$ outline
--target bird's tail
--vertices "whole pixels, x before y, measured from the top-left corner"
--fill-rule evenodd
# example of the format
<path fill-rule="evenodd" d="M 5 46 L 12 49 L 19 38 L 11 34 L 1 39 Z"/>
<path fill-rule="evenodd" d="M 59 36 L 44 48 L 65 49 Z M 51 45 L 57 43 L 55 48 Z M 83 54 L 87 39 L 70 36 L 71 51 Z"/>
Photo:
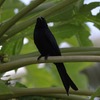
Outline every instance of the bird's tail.
<path fill-rule="evenodd" d="M 69 95 L 69 90 L 70 86 L 73 90 L 78 90 L 77 86 L 76 86 L 67 73 L 63 63 L 55 63 L 56 66 L 59 73 L 64 86 L 68 95 Z"/>

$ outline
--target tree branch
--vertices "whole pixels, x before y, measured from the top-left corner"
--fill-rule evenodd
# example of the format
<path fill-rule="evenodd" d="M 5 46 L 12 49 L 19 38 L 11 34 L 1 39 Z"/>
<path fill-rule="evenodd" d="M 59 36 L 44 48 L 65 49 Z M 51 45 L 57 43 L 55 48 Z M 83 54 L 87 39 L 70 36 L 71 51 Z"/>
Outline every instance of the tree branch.
<path fill-rule="evenodd" d="M 28 11 L 30 11 L 36 7 L 40 4 L 46 0 L 37 0 L 33 2 L 30 2 L 32 3 L 23 9 L 17 14 L 13 17 L 0 27 L 0 37 L 12 26 L 20 19 L 25 15 L 28 13 L 30 12 Z"/>
<path fill-rule="evenodd" d="M 10 98 L 14 98 L 24 96 L 31 96 L 29 95 L 33 96 L 31 95 L 35 96 L 33 95 L 38 96 L 57 96 L 57 94 L 65 94 L 66 98 L 69 98 L 69 96 L 66 95 L 66 93 L 65 89 L 61 88 L 55 88 L 57 87 L 53 88 L 20 88 L 10 87 L 10 90 L 14 93 L 11 95 L 10 93 L 10 97 L 7 93 L 7 96 L 5 93 L 5 96 L 3 95 L 0 96 L 0 100 L 2 98 L 8 98 L 6 99 Z M 72 98 L 71 94 L 74 95 L 72 94 L 77 95 L 86 96 L 90 96 L 95 92 L 91 91 L 85 90 L 80 90 L 76 91 L 70 90 L 70 96 Z M 81 99 L 79 100 L 83 100 L 85 99 Z M 78 100 L 80 99 L 75 99 Z"/>
<path fill-rule="evenodd" d="M 71 54 L 71 56 L 75 55 L 73 56 L 77 55 L 81 55 L 82 56 L 83 55 L 84 56 L 88 55 L 93 56 L 93 55 L 97 56 L 98 55 L 99 57 L 100 53 L 100 48 L 94 47 L 72 47 L 68 48 L 61 48 L 60 50 L 62 54 L 62 56 L 70 56 Z M 10 57 L 10 60 L 15 60 L 20 59 L 24 58 L 22 59 L 29 57 L 35 57 L 40 55 L 40 53 L 36 51 L 36 52 L 25 54 L 19 55 L 15 55 Z"/>
<path fill-rule="evenodd" d="M 44 63 L 60 62 L 100 62 L 100 57 L 98 56 L 82 56 L 84 55 L 80 56 L 82 55 L 76 56 L 77 55 L 73 56 L 60 56 L 48 57 L 48 59 L 46 60 L 44 60 L 44 57 L 42 58 L 38 61 L 37 62 L 37 57 L 30 57 L 16 60 L 1 64 L 0 65 L 0 73 L 1 73 L 14 69 L 19 68 L 23 66 L 26 66 L 31 64 Z"/>

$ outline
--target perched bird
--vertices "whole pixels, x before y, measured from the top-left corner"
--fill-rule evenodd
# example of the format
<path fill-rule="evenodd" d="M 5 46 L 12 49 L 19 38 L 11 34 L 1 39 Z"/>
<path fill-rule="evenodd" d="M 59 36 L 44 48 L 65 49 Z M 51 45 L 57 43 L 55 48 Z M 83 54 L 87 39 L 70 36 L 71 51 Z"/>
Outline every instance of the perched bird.
<path fill-rule="evenodd" d="M 46 60 L 48 56 L 61 56 L 61 53 L 56 41 L 52 33 L 48 27 L 46 20 L 42 17 L 38 17 L 40 18 L 37 18 L 37 21 L 35 26 L 33 38 L 34 38 L 34 42 L 40 53 L 41 54 L 38 58 L 38 61 L 41 57 L 45 57 Z M 55 64 L 60 76 L 64 86 L 68 95 L 69 95 L 69 89 L 70 87 L 75 90 L 78 90 L 77 86 L 76 86 L 67 73 L 65 67 L 63 63 L 53 63 Z"/>

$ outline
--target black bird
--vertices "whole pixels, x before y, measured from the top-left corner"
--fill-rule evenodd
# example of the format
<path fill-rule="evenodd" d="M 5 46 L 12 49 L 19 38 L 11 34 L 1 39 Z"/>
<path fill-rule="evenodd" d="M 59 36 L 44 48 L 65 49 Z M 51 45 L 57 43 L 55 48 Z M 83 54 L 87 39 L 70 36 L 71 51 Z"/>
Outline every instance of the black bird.
<path fill-rule="evenodd" d="M 38 61 L 41 57 L 45 57 L 46 60 L 48 56 L 61 56 L 61 53 L 56 41 L 52 33 L 48 27 L 46 20 L 42 17 L 38 17 L 40 18 L 37 18 L 37 20 L 34 31 L 34 37 L 33 35 L 34 39 L 34 44 L 35 42 L 36 46 L 38 49 L 41 55 L 38 57 Z M 63 63 L 54 63 L 56 66 L 59 73 L 64 86 L 68 95 L 69 95 L 69 89 L 70 87 L 75 90 L 79 90 L 78 89 L 67 73 Z"/>

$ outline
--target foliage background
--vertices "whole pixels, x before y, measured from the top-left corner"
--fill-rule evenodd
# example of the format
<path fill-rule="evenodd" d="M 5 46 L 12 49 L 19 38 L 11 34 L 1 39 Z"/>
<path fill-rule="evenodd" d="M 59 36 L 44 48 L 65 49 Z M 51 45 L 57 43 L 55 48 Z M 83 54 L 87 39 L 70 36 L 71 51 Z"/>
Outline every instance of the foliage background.
<path fill-rule="evenodd" d="M 54 26 L 50 26 L 50 28 L 56 39 L 59 45 L 64 42 L 66 42 L 72 46 L 70 47 L 83 47 L 87 48 L 88 47 L 92 47 L 93 45 L 90 39 L 89 38 L 90 34 L 90 30 L 88 26 L 84 23 L 89 22 L 93 22 L 95 27 L 99 28 L 100 30 L 100 14 L 99 12 L 96 16 L 92 15 L 91 10 L 99 6 L 100 6 L 100 2 L 95 2 L 88 4 L 84 4 L 84 0 L 39 0 L 31 1 L 29 6 L 24 5 L 21 1 L 17 0 L 1 0 L 0 2 L 1 6 L 0 11 L 0 45 L 2 46 L 1 51 L 1 64 L 0 64 L 2 67 L 4 62 L 8 63 L 12 62 L 19 59 L 19 60 L 24 58 L 25 57 L 30 57 L 31 53 L 31 57 L 39 54 L 36 52 L 37 50 L 33 41 L 33 33 L 36 20 L 37 17 L 41 16 L 45 17 L 48 23 L 52 22 Z M 39 66 L 41 65 L 36 64 L 26 65 L 24 71 L 25 69 L 25 74 L 21 74 L 23 72 L 18 72 L 17 68 L 14 76 L 14 74 L 10 76 L 5 76 L 11 81 L 15 80 L 20 84 L 24 84 L 26 88 L 27 87 L 39 87 L 37 88 L 44 87 L 62 87 L 62 84 L 57 71 L 56 70 L 55 66 L 53 64 L 49 63 L 50 64 L 45 64 L 40 67 Z M 90 62 L 72 62 L 70 63 L 66 62 L 64 63 L 67 69 L 67 71 L 72 79 L 77 85 L 79 89 L 88 89 L 88 82 L 87 77 L 80 73 L 83 69 L 88 67 L 92 65 L 94 63 Z M 28 41 L 25 45 L 24 43 L 25 37 Z M 67 53 L 67 51 L 62 50 L 62 53 Z M 2 75 L 1 73 L 1 78 L 4 73 L 5 72 L 4 70 Z M 18 10 L 17 14 L 14 10 Z M 15 76 L 17 77 L 12 77 Z"/>

